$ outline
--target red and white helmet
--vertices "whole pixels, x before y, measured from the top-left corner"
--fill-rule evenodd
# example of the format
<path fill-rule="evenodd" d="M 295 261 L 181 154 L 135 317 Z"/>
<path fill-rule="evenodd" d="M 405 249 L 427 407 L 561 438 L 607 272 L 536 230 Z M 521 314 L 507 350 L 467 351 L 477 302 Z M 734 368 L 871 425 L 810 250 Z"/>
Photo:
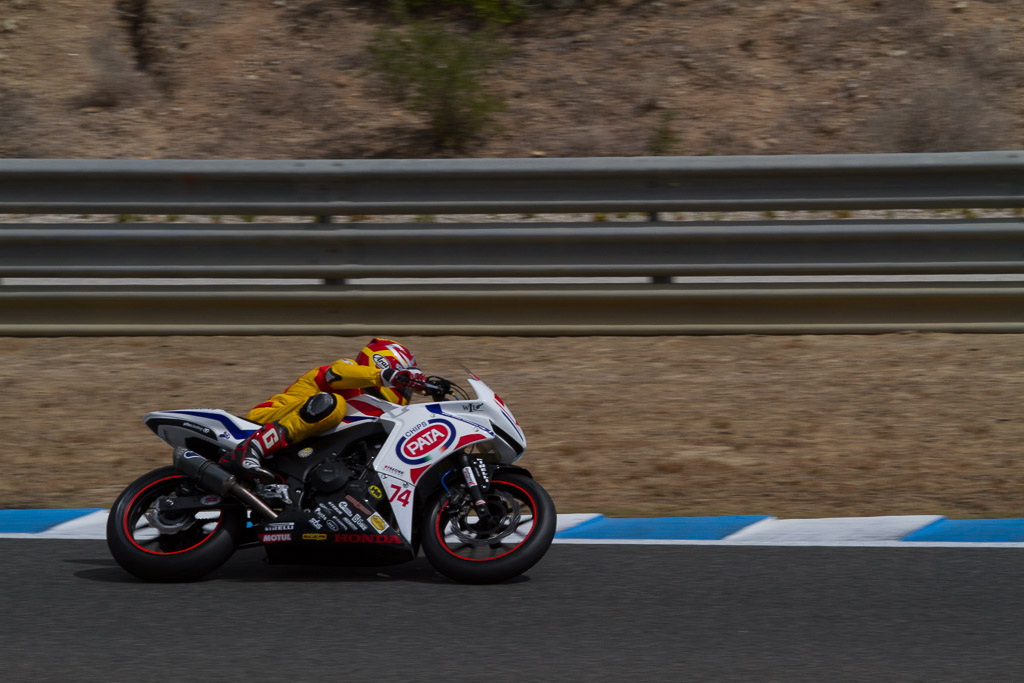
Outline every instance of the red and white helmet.
<path fill-rule="evenodd" d="M 382 370 L 392 368 L 397 370 L 416 367 L 417 363 L 415 357 L 409 349 L 402 344 L 392 340 L 380 338 L 373 338 L 360 352 L 356 359 L 357 364 L 376 367 Z"/>
<path fill-rule="evenodd" d="M 402 344 L 392 340 L 380 338 L 373 338 L 360 352 L 356 358 L 357 363 L 365 366 L 376 367 L 382 370 L 391 368 L 397 370 L 418 367 L 415 357 L 409 349 Z M 389 388 L 379 387 L 368 391 L 375 394 L 379 393 L 382 398 L 396 404 L 406 405 L 411 397 L 411 390 L 399 391 Z"/>

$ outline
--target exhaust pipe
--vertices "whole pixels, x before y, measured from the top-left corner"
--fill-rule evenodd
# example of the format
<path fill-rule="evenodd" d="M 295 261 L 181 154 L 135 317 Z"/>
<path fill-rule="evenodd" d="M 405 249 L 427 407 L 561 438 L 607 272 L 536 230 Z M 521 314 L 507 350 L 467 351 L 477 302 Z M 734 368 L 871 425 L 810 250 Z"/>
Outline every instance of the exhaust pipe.
<path fill-rule="evenodd" d="M 200 484 L 204 488 L 219 495 L 236 498 L 268 520 L 274 520 L 278 516 L 265 503 L 238 482 L 237 477 L 215 463 L 196 453 L 183 447 L 177 447 L 173 454 L 173 464 L 181 473 Z"/>

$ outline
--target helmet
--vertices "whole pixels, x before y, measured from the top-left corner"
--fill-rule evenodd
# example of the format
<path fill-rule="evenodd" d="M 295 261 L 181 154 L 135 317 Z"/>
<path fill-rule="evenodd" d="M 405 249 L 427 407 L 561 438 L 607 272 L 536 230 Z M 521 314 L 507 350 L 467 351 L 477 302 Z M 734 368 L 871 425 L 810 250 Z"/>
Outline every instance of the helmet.
<path fill-rule="evenodd" d="M 416 367 L 417 363 L 415 357 L 407 347 L 393 340 L 381 338 L 373 338 L 360 352 L 356 358 L 357 363 L 365 366 L 376 367 L 382 370 L 392 368 L 397 370 Z M 401 392 L 388 388 L 379 387 L 367 391 L 372 394 L 380 396 L 386 400 L 401 405 L 407 405 L 411 396 L 411 389 Z"/>
<path fill-rule="evenodd" d="M 404 345 L 392 340 L 380 338 L 373 338 L 360 352 L 356 359 L 359 365 L 374 366 L 382 370 L 390 368 L 398 370 L 417 366 L 416 359 L 410 350 Z"/>

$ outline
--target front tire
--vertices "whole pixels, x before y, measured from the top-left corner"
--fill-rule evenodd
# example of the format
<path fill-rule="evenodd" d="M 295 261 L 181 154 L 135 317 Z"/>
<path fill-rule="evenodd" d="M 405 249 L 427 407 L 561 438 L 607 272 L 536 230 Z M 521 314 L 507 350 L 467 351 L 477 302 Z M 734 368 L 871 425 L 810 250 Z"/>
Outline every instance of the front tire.
<path fill-rule="evenodd" d="M 143 580 L 172 582 L 197 580 L 222 565 L 233 553 L 244 530 L 246 515 L 244 508 L 229 501 L 220 500 L 203 509 L 176 514 L 157 513 L 154 507 L 158 501 L 169 497 L 202 494 L 200 487 L 173 467 L 164 467 L 142 476 L 126 488 L 115 502 L 108 517 L 106 535 L 109 549 L 120 566 L 130 573 Z"/>
<path fill-rule="evenodd" d="M 424 521 L 421 535 L 424 554 L 436 569 L 449 578 L 466 583 L 496 583 L 518 576 L 536 564 L 550 547 L 555 532 L 556 514 L 554 503 L 540 484 L 524 474 L 499 474 L 495 476 L 485 497 L 493 517 L 489 523 L 482 522 L 473 507 L 468 502 L 456 508 L 448 495 L 441 495 L 433 504 Z"/>

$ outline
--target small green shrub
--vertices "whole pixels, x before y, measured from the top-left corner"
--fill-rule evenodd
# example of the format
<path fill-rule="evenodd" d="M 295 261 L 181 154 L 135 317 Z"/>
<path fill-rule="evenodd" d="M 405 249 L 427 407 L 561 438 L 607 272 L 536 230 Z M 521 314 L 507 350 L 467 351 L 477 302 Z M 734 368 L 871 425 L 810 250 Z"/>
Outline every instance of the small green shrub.
<path fill-rule="evenodd" d="M 397 10 L 420 15 L 430 12 L 457 12 L 469 14 L 476 19 L 485 23 L 510 23 L 524 18 L 526 14 L 526 9 L 523 3 L 516 0 L 396 0 Z"/>
<path fill-rule="evenodd" d="M 670 112 L 663 112 L 659 118 L 659 122 L 654 129 L 647 145 L 647 150 L 650 155 L 659 156 L 672 154 L 679 142 L 679 140 L 674 131 L 673 124 L 675 117 L 674 113 Z"/>
<path fill-rule="evenodd" d="M 483 83 L 483 74 L 497 62 L 504 52 L 489 32 L 463 35 L 430 22 L 413 22 L 405 30 L 379 31 L 368 49 L 372 59 L 370 69 L 380 76 L 389 94 L 415 111 L 426 115 L 435 144 L 460 150 L 491 123 L 491 115 L 505 109 L 502 98 L 488 90 Z"/>

